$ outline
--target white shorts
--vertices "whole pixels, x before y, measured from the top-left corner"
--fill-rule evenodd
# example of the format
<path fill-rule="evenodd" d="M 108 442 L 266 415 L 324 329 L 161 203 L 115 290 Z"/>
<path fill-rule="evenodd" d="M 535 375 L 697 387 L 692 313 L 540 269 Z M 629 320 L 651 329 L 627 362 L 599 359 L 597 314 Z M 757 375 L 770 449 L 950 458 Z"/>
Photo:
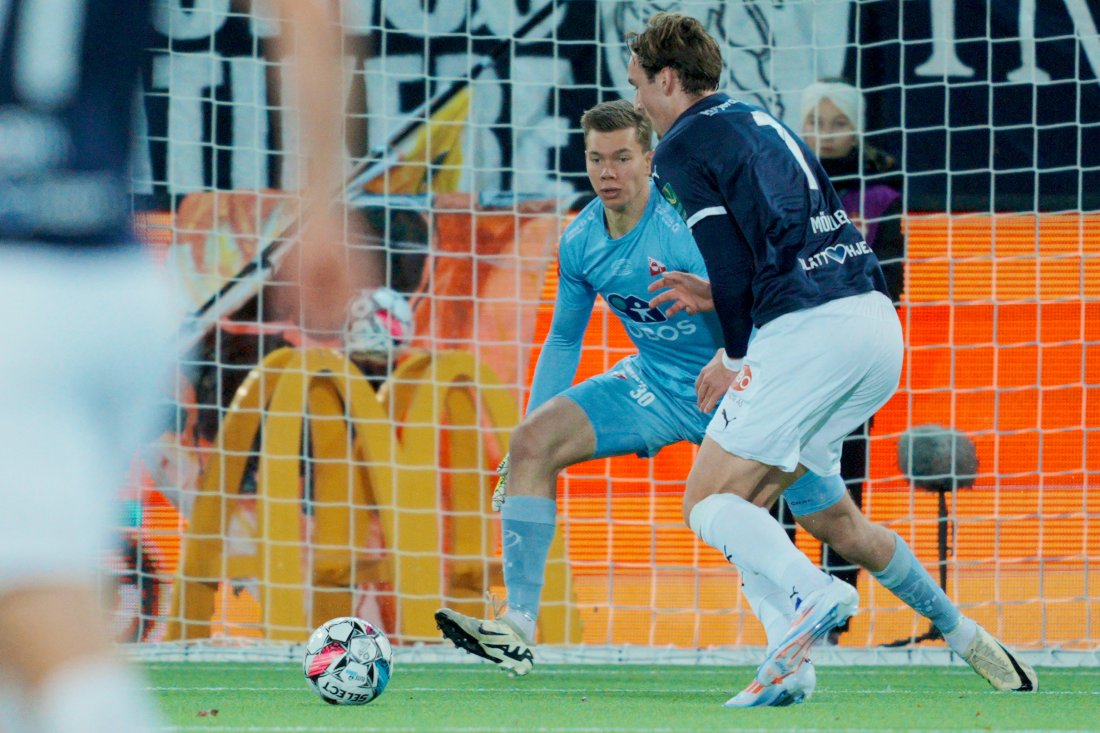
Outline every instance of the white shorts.
<path fill-rule="evenodd" d="M 151 407 L 171 397 L 168 380 L 174 357 L 177 307 L 173 291 L 141 251 L 51 249 L 43 245 L 0 244 L 0 380 L 0 592 L 28 584 L 76 580 L 88 582 L 103 558 L 101 551 L 123 519 L 118 495 L 137 447 L 152 436 Z"/>
<path fill-rule="evenodd" d="M 706 434 L 729 453 L 793 472 L 799 463 L 823 477 L 839 473 L 843 438 L 877 412 L 895 392 L 900 378 L 904 348 L 899 319 L 889 299 L 877 291 L 841 299 L 779 317 L 761 328 L 749 345 L 741 372 L 719 405 Z"/>

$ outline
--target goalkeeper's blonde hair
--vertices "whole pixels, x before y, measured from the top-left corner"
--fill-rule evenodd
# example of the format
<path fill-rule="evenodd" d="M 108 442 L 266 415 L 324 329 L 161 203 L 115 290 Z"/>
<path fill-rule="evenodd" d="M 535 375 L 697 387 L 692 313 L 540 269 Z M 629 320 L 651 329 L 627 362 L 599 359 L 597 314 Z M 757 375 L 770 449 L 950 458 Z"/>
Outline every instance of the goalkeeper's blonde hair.
<path fill-rule="evenodd" d="M 634 128 L 638 139 L 644 153 L 652 150 L 652 127 L 649 121 L 634 110 L 633 106 L 629 101 L 621 99 L 597 104 L 583 113 L 580 122 L 586 141 L 589 132 L 594 130 L 600 132 L 613 132 L 618 130 Z"/>

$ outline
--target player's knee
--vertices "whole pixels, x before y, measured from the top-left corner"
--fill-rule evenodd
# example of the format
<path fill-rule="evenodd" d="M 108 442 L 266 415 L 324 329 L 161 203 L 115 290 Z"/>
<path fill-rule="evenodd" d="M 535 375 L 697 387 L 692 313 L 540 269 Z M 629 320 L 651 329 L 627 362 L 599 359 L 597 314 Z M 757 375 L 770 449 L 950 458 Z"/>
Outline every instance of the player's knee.
<path fill-rule="evenodd" d="M 510 443 L 510 461 L 513 471 L 523 467 L 539 465 L 546 460 L 549 447 L 544 433 L 531 420 L 526 420 L 513 430 Z"/>
<path fill-rule="evenodd" d="M 877 530 L 888 531 L 874 524 L 853 505 L 831 513 L 822 521 L 814 523 L 816 528 L 810 532 L 818 539 L 831 547 L 842 556 L 860 565 L 865 565 L 869 562 L 873 562 L 878 553 L 879 539 Z"/>
<path fill-rule="evenodd" d="M 532 472 L 541 475 L 558 472 L 580 459 L 573 455 L 567 437 L 562 435 L 559 427 L 544 414 L 541 413 L 533 419 L 527 418 L 513 431 L 510 443 L 510 461 L 512 474 Z"/>
<path fill-rule="evenodd" d="M 835 531 L 827 533 L 825 537 L 819 538 L 823 543 L 828 545 L 839 554 L 846 558 L 857 557 L 861 555 L 860 551 L 863 545 L 862 539 L 857 536 L 852 526 L 848 524 L 848 532 L 841 527 L 834 528 Z"/>
<path fill-rule="evenodd" d="M 691 527 L 690 517 L 693 510 L 697 504 L 707 498 L 713 492 L 711 488 L 698 480 L 694 473 L 689 475 L 685 484 L 684 494 L 682 500 L 682 514 L 683 520 L 686 526 Z"/>

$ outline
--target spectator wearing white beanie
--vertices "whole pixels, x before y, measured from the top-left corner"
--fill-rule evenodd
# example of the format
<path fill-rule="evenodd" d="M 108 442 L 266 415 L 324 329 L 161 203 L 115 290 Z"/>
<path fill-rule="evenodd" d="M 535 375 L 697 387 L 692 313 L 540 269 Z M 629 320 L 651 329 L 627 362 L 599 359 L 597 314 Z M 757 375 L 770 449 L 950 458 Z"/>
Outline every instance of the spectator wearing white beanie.
<path fill-rule="evenodd" d="M 857 145 L 864 128 L 864 98 L 858 89 L 842 81 L 825 80 L 813 83 L 803 90 L 800 109 L 803 138 L 820 158 L 843 158 Z"/>

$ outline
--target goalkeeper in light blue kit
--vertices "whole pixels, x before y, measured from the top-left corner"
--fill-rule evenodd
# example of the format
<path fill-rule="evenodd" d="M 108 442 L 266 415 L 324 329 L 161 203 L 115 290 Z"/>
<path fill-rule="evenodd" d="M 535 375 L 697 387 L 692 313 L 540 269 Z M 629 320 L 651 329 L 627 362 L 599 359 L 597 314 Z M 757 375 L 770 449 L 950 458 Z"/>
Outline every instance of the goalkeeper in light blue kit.
<path fill-rule="evenodd" d="M 625 100 L 598 104 L 582 116 L 588 175 L 598 198 L 585 207 L 564 233 L 559 250 L 559 286 L 551 328 L 537 365 L 526 417 L 514 433 L 493 504 L 502 511 L 504 574 L 508 592 L 508 611 L 498 620 L 475 619 L 444 608 L 435 615 L 440 629 L 457 646 L 521 675 L 529 672 L 546 559 L 556 525 L 556 481 L 559 470 L 588 459 L 628 454 L 652 457 L 663 447 L 681 440 L 701 443 L 715 406 L 729 388 L 734 376 L 715 357 L 722 343 L 719 325 L 713 314 L 697 315 L 680 312 L 670 316 L 648 304 L 650 286 L 669 270 L 705 274 L 704 264 L 686 225 L 650 181 L 651 127 Z M 639 352 L 620 361 L 610 371 L 571 386 L 580 360 L 582 340 L 598 293 L 620 320 Z M 741 576 L 745 595 L 774 645 L 784 636 L 796 609 L 787 593 L 755 573 Z M 784 682 L 781 704 L 801 701 L 812 693 L 815 679 L 811 664 Z"/>

